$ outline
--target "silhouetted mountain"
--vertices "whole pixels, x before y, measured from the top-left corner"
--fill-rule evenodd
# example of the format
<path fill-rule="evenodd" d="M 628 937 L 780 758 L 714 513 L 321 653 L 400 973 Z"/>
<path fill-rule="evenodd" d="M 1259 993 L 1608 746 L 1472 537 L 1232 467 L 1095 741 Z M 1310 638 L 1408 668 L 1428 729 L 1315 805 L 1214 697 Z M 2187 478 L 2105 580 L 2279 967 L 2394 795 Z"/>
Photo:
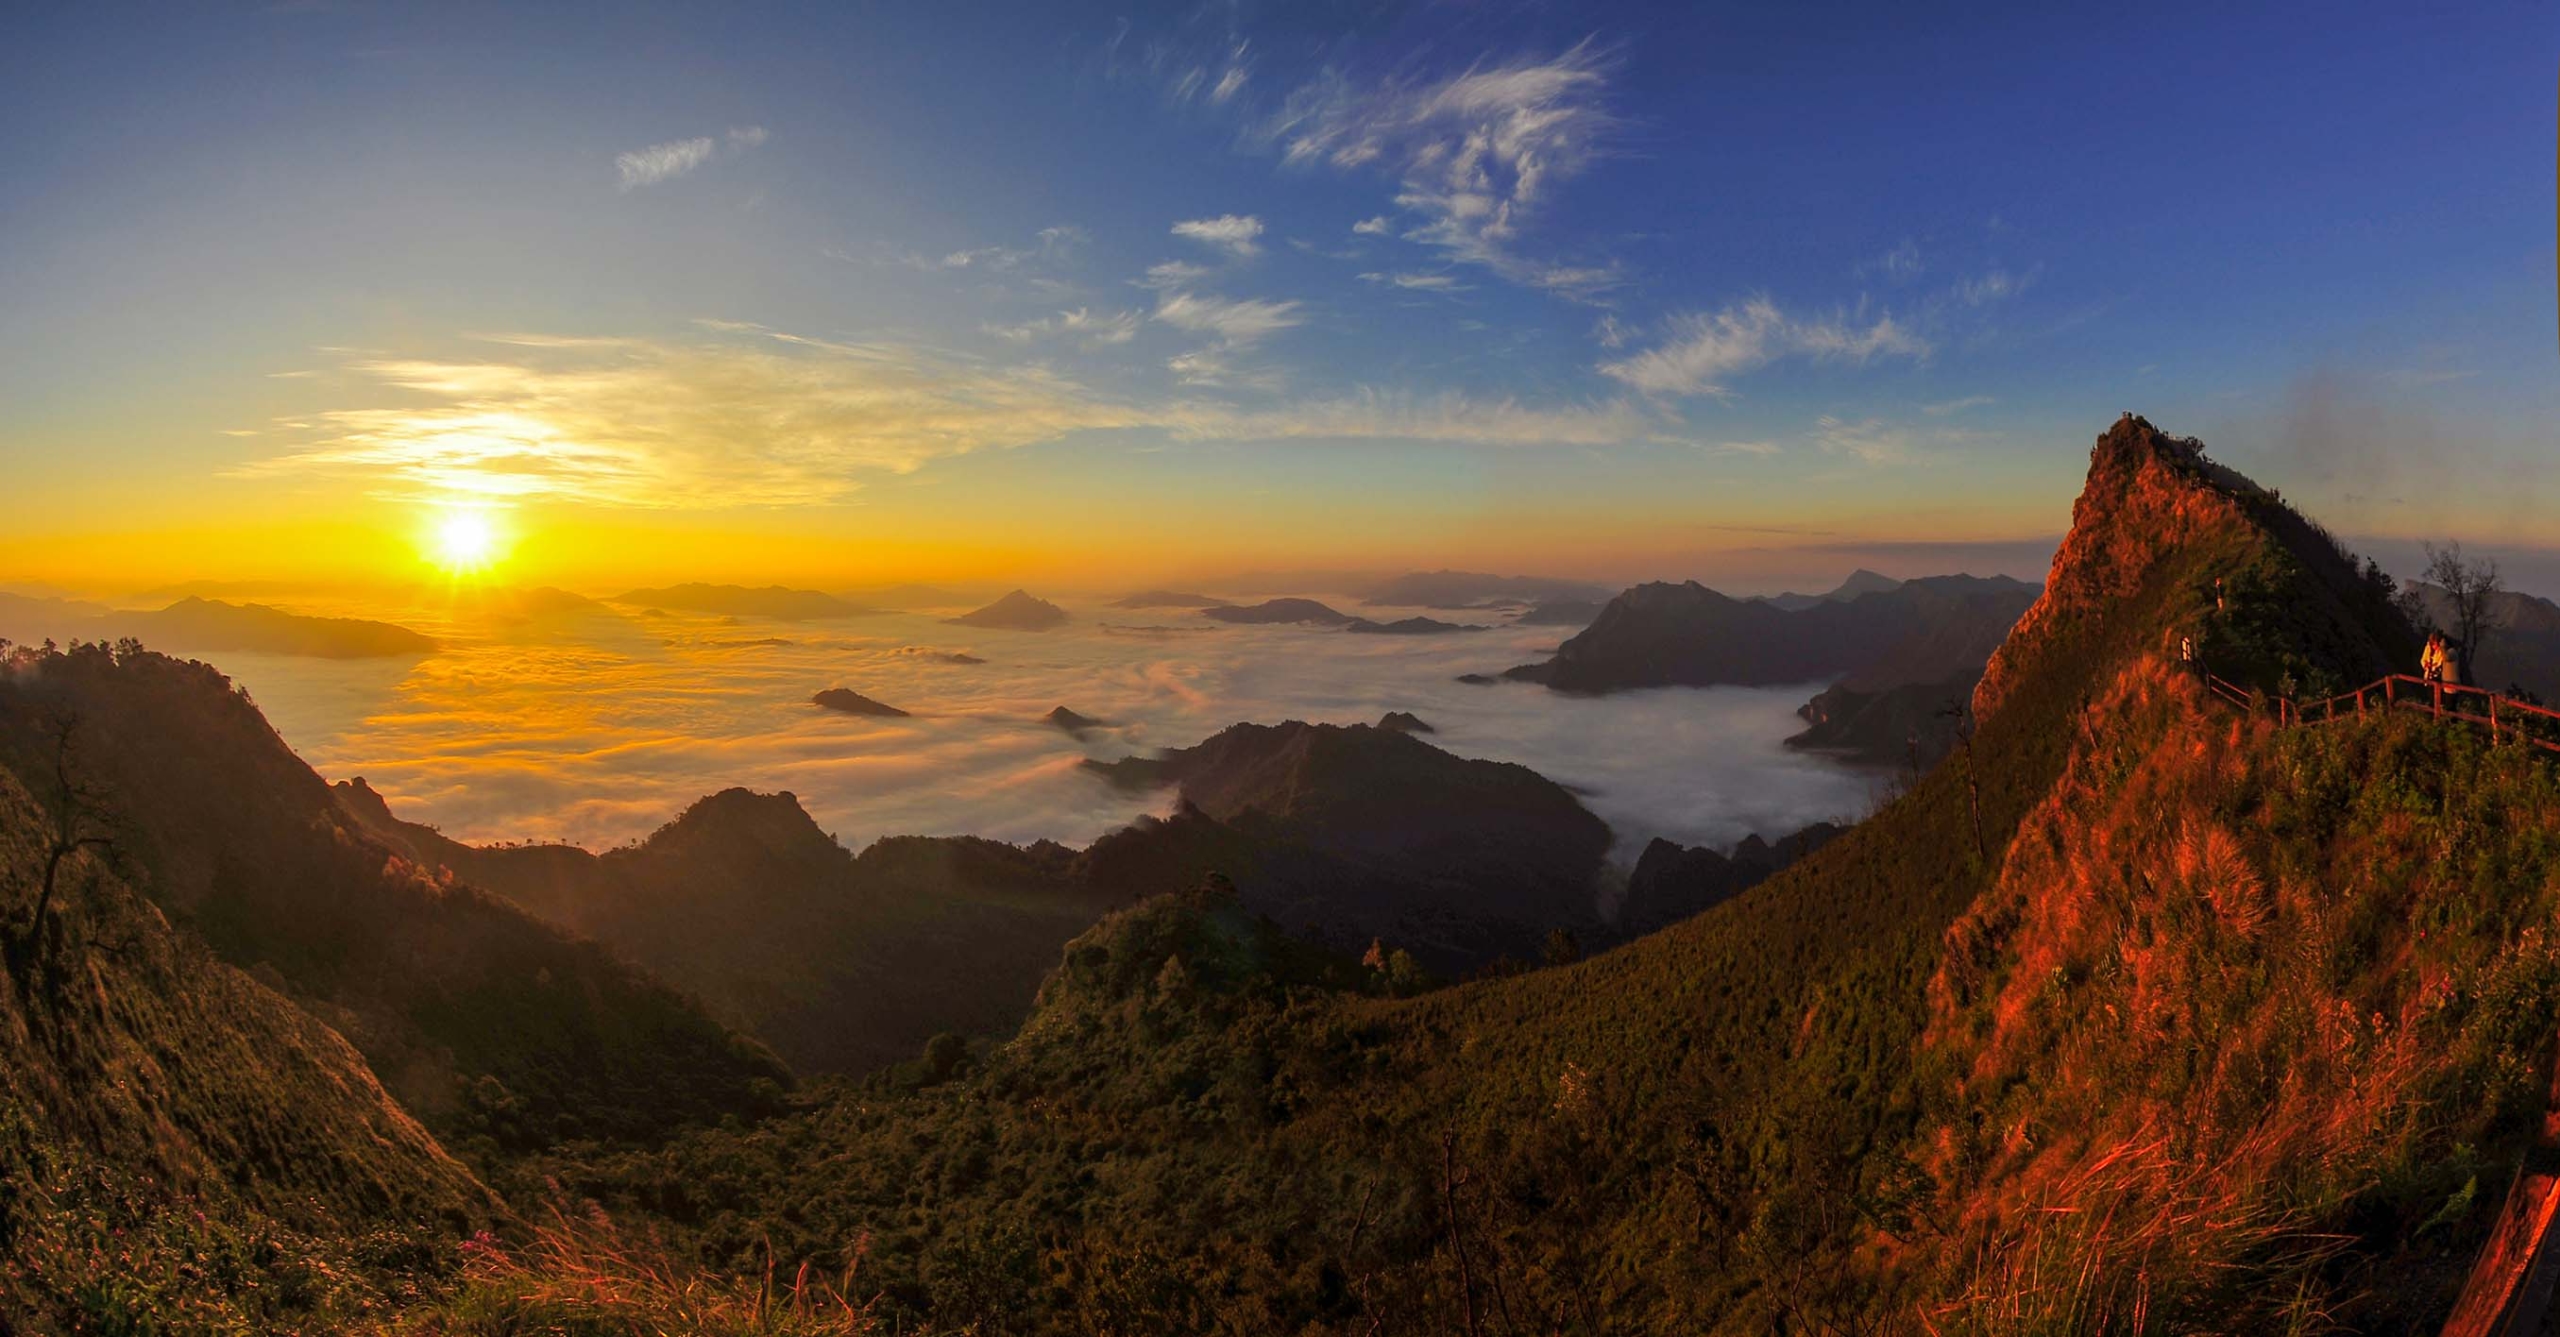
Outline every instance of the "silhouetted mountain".
<path fill-rule="evenodd" d="M 1761 600 L 1735 600 L 1694 583 L 1640 585 L 1618 596 L 1589 627 L 1564 643 L 1550 662 L 1511 669 L 1507 677 L 1543 683 L 1560 691 L 1597 692 L 1637 687 L 1782 684 L 1863 674 L 1876 687 L 1940 680 L 1979 664 L 2035 597 L 2036 587 L 2002 577 L 1945 576 L 1906 582 L 1890 591 L 1824 601 L 1792 612 Z"/>
<path fill-rule="evenodd" d="M 1398 711 L 1390 711 L 1381 717 L 1375 727 L 1384 730 L 1415 734 L 1429 734 L 1437 731 L 1413 713 Z"/>
<path fill-rule="evenodd" d="M 71 720 L 73 765 L 98 790 L 143 892 L 228 962 L 261 975 L 352 1039 L 404 1106 L 438 1130 L 526 1146 L 568 1136 L 655 1137 L 678 1125 L 766 1107 L 786 1073 L 770 1055 L 719 1026 L 666 986 L 494 898 L 444 882 L 394 852 L 343 812 L 325 783 L 292 754 L 249 702 L 212 668 L 143 651 L 118 655 L 90 645 L 66 654 L 27 657 L 0 679 L 0 762 L 21 777 L 50 774 L 56 728 Z"/>
<path fill-rule="evenodd" d="M 773 586 L 754 588 L 732 585 L 689 583 L 663 588 L 633 590 L 617 597 L 617 602 L 640 607 L 785 621 L 813 620 L 873 615 L 882 610 L 854 604 L 821 592 Z"/>
<path fill-rule="evenodd" d="M 1570 600 L 1596 601 L 1606 597 L 1607 587 L 1583 581 L 1532 577 L 1512 577 L 1446 570 L 1402 575 L 1371 586 L 1363 592 L 1364 601 L 1373 605 L 1465 609 L 1521 605 Z"/>
<path fill-rule="evenodd" d="M 909 712 L 877 701 L 846 688 L 823 689 L 812 697 L 812 703 L 824 708 L 848 714 L 881 717 L 907 717 Z"/>
<path fill-rule="evenodd" d="M 1903 583 L 1863 567 L 1853 571 L 1840 586 L 1825 594 L 1784 593 L 1759 597 L 1759 601 L 1790 611 L 1797 611 L 1825 602 L 1846 602 L 1870 593 L 1887 593 L 1899 588 Z"/>
<path fill-rule="evenodd" d="M 366 620 L 301 616 L 259 604 L 234 604 L 190 597 L 156 612 L 118 612 L 103 617 L 88 634 L 100 638 L 131 638 L 190 651 L 213 652 L 227 651 L 344 659 L 425 655 L 437 648 L 434 639 L 394 624 Z"/>
<path fill-rule="evenodd" d="M 1293 597 L 1283 597 L 1245 606 L 1222 605 L 1201 610 L 1201 616 L 1223 622 L 1242 624 L 1294 624 L 1341 626 L 1355 620 L 1316 600 Z"/>
<path fill-rule="evenodd" d="M 1583 627 L 1595 620 L 1606 605 L 1600 600 L 1545 600 L 1526 609 L 1512 619 L 1515 625 L 1549 625 Z"/>
<path fill-rule="evenodd" d="M 1823 821 L 1804 828 L 1772 844 L 1755 834 L 1742 841 L 1730 855 L 1705 846 L 1686 847 L 1660 837 L 1650 841 L 1634 866 L 1616 917 L 1617 929 L 1630 937 L 1650 933 L 1697 914 L 1757 884 L 1846 831 L 1844 827 Z"/>
<path fill-rule="evenodd" d="M 395 816 L 360 778 L 337 786 L 344 806 L 410 858 L 506 896 L 530 912 L 595 939 L 693 991 L 724 1018 L 752 1032 L 804 1072 L 868 1071 L 914 1054 L 936 1033 L 1004 1033 L 1019 1021 L 1061 946 L 1122 895 L 1074 877 L 1070 852 L 1049 844 L 1020 848 L 972 838 L 887 838 L 851 855 L 811 821 L 792 795 L 729 790 L 704 798 L 639 845 L 596 854 L 565 845 L 466 846 Z"/>
<path fill-rule="evenodd" d="M 1133 890 L 1174 889 L 1211 870 L 1230 876 L 1256 910 L 1335 945 L 1355 948 L 1381 935 L 1438 964 L 1468 967 L 1505 953 L 1531 957 L 1549 930 L 1561 927 L 1597 934 L 1596 882 L 1609 831 L 1564 789 L 1523 766 L 1457 758 L 1392 727 L 1319 725 L 1293 721 L 1274 726 L 1238 724 L 1193 747 L 1086 766 L 1122 788 L 1176 787 L 1189 815 L 1098 841 L 1087 857 L 1098 864 L 1129 856 L 1141 836 L 1155 834 L 1152 847 L 1187 842 L 1216 849 L 1205 865 L 1118 883 Z"/>
<path fill-rule="evenodd" d="M 972 612 L 945 620 L 953 624 L 996 629 L 1028 631 L 1048 630 L 1069 620 L 1064 610 L 1017 588 L 995 602 Z"/>
<path fill-rule="evenodd" d="M 1828 753 L 1860 764 L 1926 768 L 1945 755 L 1958 741 L 1962 711 L 1980 677 L 1979 668 L 1934 683 L 1902 683 L 1860 691 L 1845 682 L 1826 689 L 1799 708 L 1798 714 L 1810 727 L 1786 740 L 1788 746 Z"/>
<path fill-rule="evenodd" d="M 1201 594 L 1159 589 L 1152 589 L 1131 594 L 1113 602 L 1112 607 L 1132 609 L 1161 608 L 1201 608 L 1226 606 L 1228 601 Z"/>
<path fill-rule="evenodd" d="M 1044 717 L 1042 721 L 1081 739 L 1087 732 L 1102 726 L 1102 722 L 1082 715 L 1062 705 L 1055 708 Z"/>
<path fill-rule="evenodd" d="M 1482 625 L 1455 624 L 1422 616 L 1415 616 L 1390 622 L 1381 623 L 1364 618 L 1353 618 L 1343 626 L 1346 632 L 1361 634 L 1407 635 L 1432 635 L 1486 630 Z"/>
<path fill-rule="evenodd" d="M 2547 702 L 2560 701 L 2560 603 L 2515 591 L 2502 591 L 2489 602 L 2488 613 L 2492 629 L 2471 665 L 2477 685 L 2499 691 L 2518 686 Z M 2440 587 L 2422 581 L 2410 583 L 2427 617 L 2438 628 L 2452 631 L 2454 622 L 2448 597 Z"/>
<path fill-rule="evenodd" d="M 112 612 L 107 606 L 83 600 L 0 591 L 0 638 L 33 645 L 47 638 L 63 641 L 75 638 L 94 638 L 93 628 L 99 619 Z"/>

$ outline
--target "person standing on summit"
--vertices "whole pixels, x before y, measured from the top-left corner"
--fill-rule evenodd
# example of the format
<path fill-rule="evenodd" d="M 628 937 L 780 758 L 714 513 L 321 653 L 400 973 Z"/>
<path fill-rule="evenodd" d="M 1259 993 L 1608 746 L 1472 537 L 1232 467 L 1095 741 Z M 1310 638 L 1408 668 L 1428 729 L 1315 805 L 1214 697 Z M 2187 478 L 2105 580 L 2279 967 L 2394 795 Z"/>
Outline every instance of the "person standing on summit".
<path fill-rule="evenodd" d="M 2422 680 L 2432 685 L 2445 683 L 2453 678 L 2452 659 L 2445 639 L 2441 631 L 2431 631 L 2422 651 L 2420 662 Z"/>

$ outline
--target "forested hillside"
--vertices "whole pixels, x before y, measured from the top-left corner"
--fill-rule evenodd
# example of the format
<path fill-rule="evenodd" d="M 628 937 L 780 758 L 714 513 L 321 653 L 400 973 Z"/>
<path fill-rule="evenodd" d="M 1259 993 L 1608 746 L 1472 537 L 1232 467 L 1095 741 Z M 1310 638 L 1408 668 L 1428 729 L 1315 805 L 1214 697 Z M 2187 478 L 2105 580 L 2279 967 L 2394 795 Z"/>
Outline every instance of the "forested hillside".
<path fill-rule="evenodd" d="M 1237 889 L 1268 847 L 1195 810 L 1073 858 L 1094 887 L 1186 887 L 1114 912 L 1065 946 L 1026 1020 L 1007 1038 L 945 1039 L 865 1080 L 735 1092 L 754 1056 L 645 977 L 562 940 L 461 884 L 418 874 L 336 803 L 203 668 L 133 651 L 22 658 L 9 698 L 17 789 L 0 788 L 19 900 L 78 805 L 45 807 L 75 705 L 94 779 L 112 787 L 118 848 L 80 846 L 64 862 L 79 875 L 45 933 L 16 941 L 11 1079 L 24 1115 L 11 1134 L 52 1234 L 94 1241 L 116 1221 L 78 1177 L 136 1164 L 240 1207 L 208 1220 L 296 1233 L 254 1266 L 312 1268 L 373 1239 L 448 1239 L 487 1213 L 497 1232 L 461 1267 L 380 1244 L 298 1313 L 377 1305 L 412 1332 L 542 1331 L 604 1306 L 640 1331 L 1958 1333 L 2433 1330 L 2449 1306 L 2550 1090 L 2560 1001 L 2560 780 L 2545 754 L 2417 711 L 2287 726 L 2209 695 L 2177 649 L 2269 694 L 2314 694 L 2403 666 L 2415 655 L 2389 583 L 2272 494 L 2130 416 L 2097 441 L 2088 482 L 2042 596 L 1991 659 L 1954 752 L 1873 816 L 1689 919 L 1587 959 L 1428 989 L 1410 959 L 1307 940 Z M 539 1091 L 562 1111 L 510 1138 L 456 1119 L 521 1202 L 494 1208 L 466 1175 L 372 1083 L 427 1035 L 473 1074 Z M 843 871 L 771 798 L 719 797 L 775 859 Z M 863 1304 L 829 1319 L 754 1280 L 855 1270 Z M 590 980 L 581 1011 L 509 1011 L 532 961 Z M 18 1298 L 92 1315 L 74 1272 L 43 1254 Z M 319 1093 L 272 1130 L 240 1113 L 237 1092 L 258 1081 Z M 366 990 L 327 968 L 331 952 L 386 952 L 399 987 Z M 288 993 L 312 1015 L 189 944 L 200 936 Z M 306 874 L 363 914 L 303 899 Z"/>
<path fill-rule="evenodd" d="M 2053 581 L 1986 675 L 1971 740 L 1899 800 L 1789 870 L 1701 916 L 1587 962 L 1401 998 L 1345 961 L 1268 970 L 1220 889 L 1121 915 L 1078 942 L 1015 1042 L 914 1075 L 926 1090 L 846 1093 L 749 1139 L 704 1133 L 656 1154 L 577 1166 L 581 1188 L 681 1222 L 710 1257 L 744 1262 L 774 1228 L 819 1256 L 869 1230 L 869 1265 L 896 1307 L 1001 1331 L 1366 1331 L 1383 1318 L 1426 1331 L 2175 1331 L 2196 1323 L 2420 1330 L 2437 1317 L 2515 1157 L 2550 1061 L 2551 782 L 2547 762 L 2409 717 L 2284 732 L 2228 713 L 2173 668 L 2178 637 L 2205 639 L 2223 672 L 2307 685 L 2361 681 L 2413 649 L 2387 588 L 2279 500 L 2134 418 L 2103 437 Z"/>

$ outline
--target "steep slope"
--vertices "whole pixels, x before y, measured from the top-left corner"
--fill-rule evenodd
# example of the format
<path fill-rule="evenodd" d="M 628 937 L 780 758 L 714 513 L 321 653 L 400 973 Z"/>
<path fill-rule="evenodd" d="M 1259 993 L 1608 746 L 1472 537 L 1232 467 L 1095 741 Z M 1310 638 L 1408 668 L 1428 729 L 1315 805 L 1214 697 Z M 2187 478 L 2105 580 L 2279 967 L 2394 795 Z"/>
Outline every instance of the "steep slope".
<path fill-rule="evenodd" d="M 442 1246 L 494 1212 L 490 1195 L 385 1093 L 353 1046 L 290 1002 L 191 943 L 125 881 L 103 850 L 82 850 L 57 869 L 58 893 L 40 927 L 30 921 L 53 846 L 53 810 L 0 771 L 0 885 L 9 888 L 0 935 L 0 1326 L 15 1331 L 118 1331 L 144 1319 L 173 1331 L 191 1323 L 229 1330 L 284 1330 L 312 1320 L 350 1319 L 388 1296 L 353 1256 L 355 1236 Z"/>
<path fill-rule="evenodd" d="M 2433 1332 L 2549 1091 L 2560 952 L 2548 929 L 2560 907 L 2560 773 L 2518 749 L 2407 717 L 2287 731 L 2228 712 L 2163 655 L 2125 666 L 2084 713 L 2072 766 L 2023 829 L 1998 882 L 1947 934 L 1922 1062 L 1942 1074 L 1908 1154 L 1929 1182 L 1920 1209 L 1946 1233 L 1911 1237 L 1912 1288 L 1956 1316 L 1983 1313 L 1989 1287 L 2020 1321 L 2275 1331 L 2313 1309 L 2353 1331 Z"/>
<path fill-rule="evenodd" d="M 2414 718 L 2262 739 L 2205 708 L 2168 668 L 2178 636 L 2205 633 L 2230 672 L 2348 680 L 2415 648 L 2385 599 L 2314 526 L 2132 417 L 2102 437 L 2051 586 L 1992 663 L 1971 742 L 1872 817 L 1766 882 L 1682 923 L 1582 962 L 1395 999 L 1392 979 L 1215 984 L 1188 966 L 1179 901 L 1109 922 L 1070 948 L 1062 974 L 1078 980 L 960 1079 L 901 1101 L 825 1103 L 752 1145 L 709 1133 L 655 1155 L 592 1168 L 591 1186 L 615 1201 L 659 1203 L 717 1259 L 751 1261 L 765 1230 L 785 1254 L 875 1229 L 876 1276 L 896 1305 L 947 1323 L 1175 1332 L 1504 1331 L 2079 1331 L 2099 1309 L 2070 1309 L 2075 1276 L 2112 1288 L 2159 1256 L 2104 1253 L 2101 1225 L 2193 1227 L 2194 1248 L 2152 1268 L 2151 1315 L 2106 1308 L 2120 1330 L 2264 1330 L 2270 1305 L 2396 1321 L 2388 1308 L 2350 1309 L 2392 1265 L 2463 1252 L 2504 1169 L 2511 1107 L 2541 1079 L 2552 1038 L 2545 934 L 2553 841 L 2501 811 L 2548 800 L 2549 777 L 2506 752 L 2467 769 L 2464 738 Z M 2205 928 L 2213 876 L 2178 873 L 2174 850 L 2122 860 L 2097 809 L 2170 832 L 2237 820 L 2206 785 L 2144 783 L 2142 758 L 2255 772 L 2269 872 L 2351 891 L 2320 931 L 2348 954 L 2289 951 L 2291 928 L 2253 941 L 2245 885 L 2226 928 Z M 2268 1143 L 2151 1138 L 2143 1104 L 2155 1075 L 2192 1093 L 2171 1115 L 2234 1131 L 2273 1111 Z M 2133 1165 L 2146 1176 L 2121 1198 L 2038 1196 L 2042 1148 L 2061 1179 Z M 2143 1187 L 2211 1180 L 2212 1155 L 2231 1157 L 2246 1190 L 2162 1215 Z M 2149 977 L 2145 931 L 2238 948 Z M 2347 1121 L 2362 1090 L 2421 1096 L 2393 1125 Z M 2042 1057 L 2116 1043 L 2091 1083 Z M 2410 862 L 2428 850 L 2462 859 L 2411 901 Z M 2388 1044 L 2412 1006 L 2438 1008 L 2440 1029 Z M 2144 901 L 2138 917 L 2069 892 L 2077 884 Z M 891 1186 L 938 1185 L 929 1221 Z M 795 1184 L 792 1169 L 822 1159 L 837 1169 L 823 1185 Z M 2434 961 L 2459 959 L 2457 988 L 2431 994 Z M 2213 1306 L 2236 1295 L 2259 1307 L 2224 1324 Z M 2225 1231 L 2224 1203 L 2271 1230 Z M 2093 1248 L 2028 1246 L 2077 1229 Z M 2485 1187 L 2462 1200 L 2466 1154 Z M 2383 1001 L 2384 1026 L 2346 1022 Z"/>
<path fill-rule="evenodd" d="M 85 645 L 65 654 L 24 656 L 0 682 L 0 764 L 22 777 L 50 776 L 60 724 L 71 720 L 71 762 L 102 795 L 101 807 L 149 897 L 231 963 L 261 974 L 355 1043 L 404 1105 L 446 1135 L 486 1135 L 502 1145 L 535 1145 L 567 1135 L 653 1136 L 681 1122 L 761 1107 L 785 1073 L 771 1057 L 728 1032 L 660 983 L 480 892 L 439 879 L 397 855 L 341 811 L 325 783 L 289 751 L 247 700 L 207 665 Z"/>

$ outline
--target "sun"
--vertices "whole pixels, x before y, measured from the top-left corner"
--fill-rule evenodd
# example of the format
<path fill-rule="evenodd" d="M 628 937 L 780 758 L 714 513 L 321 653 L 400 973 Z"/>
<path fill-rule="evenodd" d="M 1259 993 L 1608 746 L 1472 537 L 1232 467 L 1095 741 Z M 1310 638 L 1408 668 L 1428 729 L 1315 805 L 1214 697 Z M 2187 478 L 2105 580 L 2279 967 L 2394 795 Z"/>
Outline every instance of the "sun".
<path fill-rule="evenodd" d="M 434 520 L 430 537 L 430 559 L 455 577 L 485 572 L 502 556 L 503 540 L 496 520 L 484 510 L 453 510 Z"/>

